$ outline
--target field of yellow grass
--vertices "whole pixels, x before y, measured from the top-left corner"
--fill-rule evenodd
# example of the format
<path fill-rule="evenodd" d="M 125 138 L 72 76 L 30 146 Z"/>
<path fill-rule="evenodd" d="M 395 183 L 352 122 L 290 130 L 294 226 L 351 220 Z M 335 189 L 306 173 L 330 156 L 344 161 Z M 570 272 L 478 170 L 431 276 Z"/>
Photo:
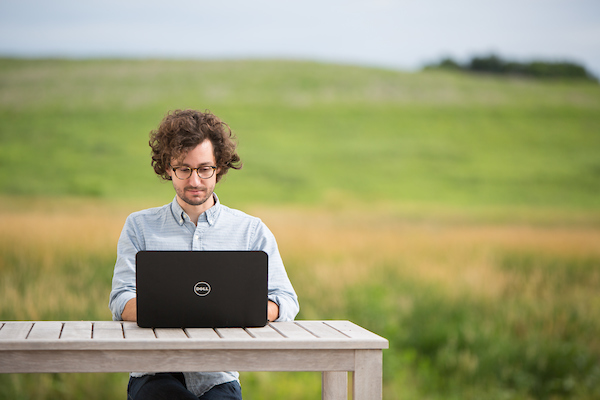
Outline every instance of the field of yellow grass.
<path fill-rule="evenodd" d="M 297 290 L 302 297 L 329 296 L 332 303 L 343 301 L 339 295 L 344 288 L 380 278 L 380 266 L 394 266 L 401 275 L 438 285 L 449 294 L 466 292 L 485 298 L 498 299 L 509 290 L 516 271 L 498 269 L 499 257 L 505 254 L 528 254 L 561 259 L 600 259 L 600 229 L 595 226 L 568 224 L 564 226 L 511 223 L 410 220 L 380 212 L 362 213 L 349 210 L 334 212 L 323 210 L 274 208 L 248 211 L 262 218 L 276 235 L 283 257 Z M 109 318 L 105 302 L 111 282 L 98 280 L 81 292 L 74 291 L 78 281 L 89 281 L 93 277 L 106 277 L 112 273 L 117 240 L 127 214 L 142 207 L 113 202 L 67 200 L 64 206 L 55 201 L 37 204 L 32 210 L 4 198 L 0 219 L 1 272 L 3 277 L 1 295 L 2 311 L 21 319 L 47 318 L 47 315 L 78 314 L 80 318 Z M 305 317 L 318 318 L 319 310 L 315 308 Z M 544 278 L 537 274 L 531 281 L 532 286 Z M 533 296 L 532 289 L 523 291 L 521 296 Z M 599 270 L 589 277 L 597 283 Z M 90 316 L 83 315 L 83 310 L 94 310 Z"/>

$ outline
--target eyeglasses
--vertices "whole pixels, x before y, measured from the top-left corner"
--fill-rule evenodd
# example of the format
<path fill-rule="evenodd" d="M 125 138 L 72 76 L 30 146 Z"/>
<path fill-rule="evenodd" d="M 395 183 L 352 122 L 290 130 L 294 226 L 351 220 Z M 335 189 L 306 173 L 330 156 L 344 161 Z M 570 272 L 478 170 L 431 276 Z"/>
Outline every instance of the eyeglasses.
<path fill-rule="evenodd" d="M 181 180 L 189 179 L 192 175 L 192 171 L 196 171 L 200 179 L 207 179 L 211 178 L 214 174 L 217 168 L 216 166 L 201 166 L 197 168 L 192 168 L 187 166 L 175 167 L 171 167 L 176 177 Z"/>

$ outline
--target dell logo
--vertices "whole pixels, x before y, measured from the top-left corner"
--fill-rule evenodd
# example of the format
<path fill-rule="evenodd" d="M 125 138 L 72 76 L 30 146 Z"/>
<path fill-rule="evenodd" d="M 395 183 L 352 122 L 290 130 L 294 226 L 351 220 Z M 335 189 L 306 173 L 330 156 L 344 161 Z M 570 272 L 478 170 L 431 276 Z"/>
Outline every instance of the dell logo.
<path fill-rule="evenodd" d="M 206 282 L 199 282 L 195 284 L 194 289 L 195 294 L 199 296 L 205 296 L 209 294 L 211 290 L 211 289 L 210 285 Z"/>

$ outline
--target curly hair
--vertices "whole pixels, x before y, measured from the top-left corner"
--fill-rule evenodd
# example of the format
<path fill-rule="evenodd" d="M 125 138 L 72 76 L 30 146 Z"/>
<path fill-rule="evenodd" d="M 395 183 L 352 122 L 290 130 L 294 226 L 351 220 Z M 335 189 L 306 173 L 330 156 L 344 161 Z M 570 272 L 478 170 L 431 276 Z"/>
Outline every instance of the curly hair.
<path fill-rule="evenodd" d="M 187 152 L 193 149 L 207 139 L 212 142 L 215 159 L 219 170 L 216 178 L 217 182 L 225 175 L 230 168 L 241 169 L 242 165 L 240 158 L 236 152 L 235 138 L 229 126 L 207 110 L 203 113 L 195 110 L 174 110 L 166 115 L 156 130 L 151 131 L 149 144 L 152 150 L 152 165 L 156 174 L 165 180 L 172 180 L 171 176 L 167 172 L 172 160 L 184 157 Z"/>

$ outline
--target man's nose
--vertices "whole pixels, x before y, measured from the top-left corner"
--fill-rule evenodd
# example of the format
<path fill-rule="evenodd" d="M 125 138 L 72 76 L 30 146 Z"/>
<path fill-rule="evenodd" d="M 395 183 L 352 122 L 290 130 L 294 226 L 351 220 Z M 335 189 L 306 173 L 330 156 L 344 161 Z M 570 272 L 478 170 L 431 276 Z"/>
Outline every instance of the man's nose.
<path fill-rule="evenodd" d="M 201 183 L 201 179 L 198 174 L 197 170 L 192 170 L 192 174 L 191 175 L 188 179 L 190 184 L 195 185 Z"/>

